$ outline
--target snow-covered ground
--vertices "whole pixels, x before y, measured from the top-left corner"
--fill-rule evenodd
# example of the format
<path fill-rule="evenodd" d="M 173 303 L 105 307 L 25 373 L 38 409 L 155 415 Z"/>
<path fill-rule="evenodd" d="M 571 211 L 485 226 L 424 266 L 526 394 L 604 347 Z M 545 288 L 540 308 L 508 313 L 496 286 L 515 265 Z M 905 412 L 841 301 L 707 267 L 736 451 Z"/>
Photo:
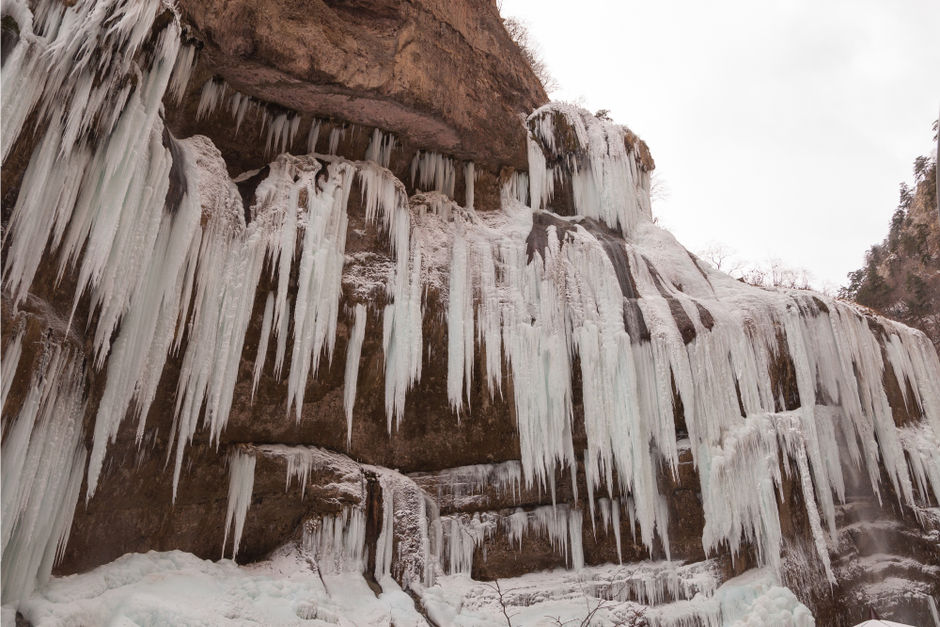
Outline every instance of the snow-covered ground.
<path fill-rule="evenodd" d="M 276 625 L 425 625 L 425 620 L 416 612 L 412 599 L 389 578 L 381 582 L 384 592 L 377 597 L 360 574 L 346 573 L 320 576 L 314 564 L 300 551 L 286 547 L 264 562 L 240 567 L 230 560 L 209 561 L 181 551 L 129 554 L 87 573 L 53 579 L 20 606 L 21 613 L 35 625 L 238 625 L 253 624 Z M 11 617 L 4 607 L 4 626 Z"/>
<path fill-rule="evenodd" d="M 53 578 L 18 607 L 25 618 L 35 625 L 289 625 L 408 626 L 429 624 L 427 618 L 438 625 L 489 626 L 510 625 L 631 625 L 643 620 L 650 625 L 773 625 L 801 627 L 815 624 L 810 613 L 787 588 L 780 587 L 768 569 L 753 570 L 716 588 L 714 574 L 707 565 L 681 566 L 664 562 L 590 567 L 579 571 L 561 570 L 541 572 L 493 582 L 476 581 L 465 575 L 440 576 L 430 588 L 415 584 L 410 593 L 404 591 L 388 576 L 380 582 L 381 592 L 358 573 L 321 574 L 308 552 L 288 544 L 266 561 L 242 567 L 229 560 L 208 561 L 180 551 L 129 554 L 84 574 Z M 3 625 L 13 625 L 15 613 L 12 607 L 3 607 Z M 419 599 L 423 607 L 419 612 L 413 599 Z"/>

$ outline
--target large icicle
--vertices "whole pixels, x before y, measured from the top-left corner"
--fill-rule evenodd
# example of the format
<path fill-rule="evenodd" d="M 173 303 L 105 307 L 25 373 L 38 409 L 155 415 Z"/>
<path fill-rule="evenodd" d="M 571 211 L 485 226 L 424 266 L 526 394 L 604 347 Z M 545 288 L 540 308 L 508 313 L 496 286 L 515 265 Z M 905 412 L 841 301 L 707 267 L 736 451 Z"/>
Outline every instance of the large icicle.
<path fill-rule="evenodd" d="M 80 358 L 64 347 L 48 346 L 42 360 L 44 364 L 35 374 L 29 391 L 3 442 L 2 453 L 2 603 L 6 604 L 23 598 L 48 579 L 54 564 L 64 554 L 83 477 L 86 457 L 82 428 L 85 407 L 82 363 Z"/>
<path fill-rule="evenodd" d="M 251 397 L 254 398 L 266 358 L 267 348 L 272 326 L 274 302 L 274 296 L 273 292 L 269 292 L 266 299 L 265 307 L 262 319 L 262 324 L 253 372 L 252 390 Z"/>
<path fill-rule="evenodd" d="M 414 156 L 411 166 L 411 185 L 420 191 L 438 191 L 453 199 L 456 179 L 456 170 L 452 159 L 438 153 L 419 151 Z"/>
<path fill-rule="evenodd" d="M 355 403 L 360 358 L 362 346 L 365 334 L 366 314 L 365 304 L 357 304 L 354 311 L 354 323 L 349 338 L 346 357 L 346 363 L 344 383 L 344 408 L 347 424 L 347 446 L 351 441 L 353 411 Z"/>
<path fill-rule="evenodd" d="M 232 557 L 234 561 L 239 549 L 253 490 L 256 459 L 252 453 L 235 450 L 229 457 L 230 477 L 228 496 L 228 501 L 222 550 L 222 556 L 224 557 L 226 543 L 231 529 L 233 538 Z"/>
<path fill-rule="evenodd" d="M 11 388 L 19 363 L 22 351 L 22 341 L 26 331 L 22 328 L 3 350 L 2 357 L 2 369 L 0 369 L 0 387 L 2 387 L 2 392 L 0 392 L 0 410 L 5 406 L 7 396 Z"/>

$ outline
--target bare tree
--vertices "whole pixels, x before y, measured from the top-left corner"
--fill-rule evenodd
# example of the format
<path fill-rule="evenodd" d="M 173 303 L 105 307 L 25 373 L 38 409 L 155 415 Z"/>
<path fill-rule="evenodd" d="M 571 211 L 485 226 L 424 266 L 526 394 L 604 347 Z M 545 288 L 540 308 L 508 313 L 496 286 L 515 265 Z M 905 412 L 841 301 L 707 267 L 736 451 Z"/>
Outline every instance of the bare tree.
<path fill-rule="evenodd" d="M 751 266 L 740 273 L 740 280 L 749 284 L 762 287 L 773 287 L 791 289 L 812 289 L 811 282 L 811 274 L 804 268 L 789 267 L 780 258 L 771 258 L 762 264 Z"/>
<path fill-rule="evenodd" d="M 703 249 L 697 252 L 698 256 L 712 265 L 719 270 L 732 274 L 740 270 L 745 264 L 735 257 L 736 253 L 732 248 L 720 242 L 713 241 Z"/>
<path fill-rule="evenodd" d="M 650 177 L 650 199 L 654 202 L 666 200 L 670 197 L 671 193 L 668 183 L 664 177 L 660 174 L 658 170 L 654 170 Z"/>
<path fill-rule="evenodd" d="M 559 88 L 559 84 L 549 70 L 536 43 L 531 39 L 527 24 L 518 19 L 513 17 L 503 18 L 503 24 L 514 43 L 518 46 L 525 60 L 541 83 L 546 92 L 550 94 Z"/>

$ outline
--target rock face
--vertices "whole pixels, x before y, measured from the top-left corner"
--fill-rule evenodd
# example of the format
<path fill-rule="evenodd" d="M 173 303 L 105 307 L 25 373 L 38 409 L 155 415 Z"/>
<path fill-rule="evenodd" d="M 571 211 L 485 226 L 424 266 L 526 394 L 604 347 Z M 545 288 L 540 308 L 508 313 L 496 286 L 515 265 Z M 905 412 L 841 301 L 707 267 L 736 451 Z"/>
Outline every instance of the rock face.
<path fill-rule="evenodd" d="M 882 242 L 871 247 L 866 254 L 866 265 L 849 275 L 850 283 L 844 294 L 861 304 L 874 308 L 925 332 L 940 349 L 940 275 L 935 271 L 940 263 L 940 222 L 938 216 L 936 160 L 923 156 L 915 160 L 913 188 L 902 183 L 900 203 L 892 218 L 888 236 Z"/>
<path fill-rule="evenodd" d="M 638 565 L 626 596 L 684 624 L 717 622 L 717 600 L 697 614 L 689 598 L 758 565 L 798 593 L 823 624 L 850 624 L 844 603 L 870 597 L 883 616 L 926 621 L 940 588 L 936 506 L 940 485 L 940 361 L 924 335 L 852 305 L 809 293 L 766 290 L 740 284 L 696 259 L 652 221 L 649 197 L 650 150 L 631 131 L 566 105 L 540 106 L 545 94 L 502 27 L 494 2 L 182 2 L 178 14 L 155 2 L 69 5 L 10 11 L 19 37 L 3 67 L 22 96 L 4 101 L 3 467 L 4 477 L 3 604 L 16 604 L 54 573 L 80 573 L 131 552 L 180 549 L 202 557 L 258 561 L 289 541 L 303 547 L 320 572 L 356 572 L 378 591 L 400 584 L 428 608 L 430 585 L 444 574 L 494 580 L 551 568 L 660 561 L 666 566 Z M 912 586 L 906 605 L 873 584 L 880 571 Z M 674 578 L 709 572 L 709 586 Z M 47 28 L 60 11 L 69 18 L 59 30 Z"/>
<path fill-rule="evenodd" d="M 478 160 L 490 167 L 504 165 L 525 169 L 525 133 L 519 121 L 522 115 L 547 101 L 546 94 L 503 27 L 495 0 L 477 2 L 421 1 L 338 2 L 319 0 L 265 2 L 188 0 L 180 4 L 182 18 L 203 45 L 200 51 L 201 71 L 221 77 L 239 91 L 294 111 L 390 131 L 416 148 L 448 154 L 462 160 Z"/>

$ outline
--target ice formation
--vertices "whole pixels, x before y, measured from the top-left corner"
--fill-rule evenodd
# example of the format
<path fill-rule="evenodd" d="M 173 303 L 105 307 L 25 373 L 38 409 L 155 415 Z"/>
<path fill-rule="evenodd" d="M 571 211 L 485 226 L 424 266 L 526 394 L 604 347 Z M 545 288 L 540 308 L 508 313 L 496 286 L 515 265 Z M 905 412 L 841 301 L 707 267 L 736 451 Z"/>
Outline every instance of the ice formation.
<path fill-rule="evenodd" d="M 442 509 L 461 509 L 478 501 L 487 502 L 486 494 L 494 489 L 499 494 L 509 496 L 515 504 L 520 499 L 522 483 L 522 471 L 520 463 L 515 460 L 492 464 L 480 464 L 456 467 L 433 473 L 413 473 L 409 475 L 423 490 L 433 496 Z"/>
<path fill-rule="evenodd" d="M 331 129 L 328 141 L 328 154 L 333 155 L 337 154 L 339 143 L 345 134 L 345 127 L 341 126 L 335 126 Z"/>
<path fill-rule="evenodd" d="M 441 521 L 443 535 L 442 552 L 440 558 L 442 570 L 449 574 L 470 574 L 477 549 L 483 546 L 485 540 L 499 535 L 507 539 L 510 546 L 522 552 L 525 543 L 535 537 L 545 538 L 556 553 L 563 557 L 565 564 L 578 571 L 585 565 L 582 535 L 583 512 L 565 504 L 536 506 L 528 510 L 521 508 L 496 512 L 486 512 L 470 514 L 454 514 L 442 516 Z M 613 529 L 619 551 L 619 526 Z M 607 517 L 612 513 L 607 509 Z"/>
<path fill-rule="evenodd" d="M 364 159 L 368 161 L 372 161 L 385 168 L 388 168 L 391 160 L 391 156 L 396 144 L 396 140 L 395 136 L 389 133 L 385 133 L 378 129 L 374 129 Z"/>
<path fill-rule="evenodd" d="M 364 572 L 365 568 L 363 551 L 365 547 L 365 516 L 363 510 L 356 508 L 346 508 L 337 514 L 321 516 L 319 519 L 307 521 L 304 528 L 303 545 L 314 557 L 320 572 L 334 573 L 339 572 L 350 572 L 359 573 Z"/>
<path fill-rule="evenodd" d="M 286 470 L 285 489 L 289 489 L 294 481 L 298 482 L 302 499 L 312 473 L 323 471 L 333 478 L 330 484 L 339 511 L 334 514 L 322 514 L 307 519 L 303 525 L 303 545 L 317 560 L 318 568 L 327 573 L 364 572 L 369 549 L 366 545 L 367 481 L 377 481 L 381 497 L 381 523 L 374 549 L 374 577 L 378 582 L 392 577 L 406 586 L 411 582 L 431 586 L 436 575 L 442 544 L 441 520 L 436 504 L 413 480 L 395 471 L 379 467 L 358 464 L 345 456 L 315 447 L 276 445 L 241 445 L 232 452 L 229 463 L 230 477 L 225 540 L 227 544 L 228 529 L 233 529 L 233 559 L 237 552 L 242 532 L 248 519 L 256 465 L 260 458 L 283 460 Z"/>
<path fill-rule="evenodd" d="M 346 357 L 346 365 L 344 385 L 344 407 L 347 423 L 347 444 L 351 441 L 353 413 L 355 403 L 359 364 L 363 340 L 365 336 L 366 314 L 365 304 L 357 304 L 355 308 L 354 323 L 350 334 Z"/>
<path fill-rule="evenodd" d="M 413 188 L 423 191 L 440 191 L 450 198 L 454 198 L 454 193 L 456 178 L 456 169 L 452 159 L 439 153 L 419 151 L 415 154 L 411 166 L 411 184 Z"/>
<path fill-rule="evenodd" d="M 22 342 L 25 331 L 21 329 L 3 350 L 2 367 L 0 370 L 0 389 L 0 409 L 6 404 L 7 396 L 11 388 L 14 376 L 17 370 L 22 351 Z"/>
<path fill-rule="evenodd" d="M 640 219 L 651 217 L 648 174 L 641 169 L 633 143 L 636 139 L 628 129 L 604 121 L 577 107 L 553 104 L 541 108 L 529 116 L 529 185 L 531 204 L 534 209 L 546 208 L 553 197 L 556 182 L 566 180 L 572 185 L 574 212 L 585 217 L 598 219 L 615 229 L 630 233 Z"/>
<path fill-rule="evenodd" d="M 254 482 L 254 475 L 256 459 L 253 455 L 240 451 L 235 451 L 229 458 L 230 478 L 228 497 L 228 505 L 225 524 L 225 533 L 222 546 L 222 554 L 224 555 L 230 528 L 232 531 L 233 542 L 232 549 L 232 560 L 237 556 L 248 510 L 250 506 Z"/>
<path fill-rule="evenodd" d="M 621 509 L 645 546 L 670 554 L 667 509 L 657 481 L 660 472 L 676 472 L 684 437 L 701 481 L 705 551 L 754 545 L 760 563 L 779 569 L 782 535 L 776 501 L 786 480 L 797 482 L 819 561 L 831 579 L 828 551 L 835 529 L 835 506 L 845 498 L 844 468 L 862 467 L 876 493 L 882 494 L 882 468 L 898 501 L 911 508 L 940 490 L 940 361 L 924 335 L 843 302 L 807 292 L 759 289 L 741 284 L 698 261 L 651 220 L 648 175 L 633 133 L 568 105 L 546 105 L 527 118 L 529 170 L 507 176 L 500 211 L 474 211 L 475 165 L 464 163 L 465 204 L 455 202 L 456 161 L 437 152 L 417 151 L 411 163 L 409 189 L 387 169 L 396 138 L 376 129 L 363 162 L 336 156 L 346 126 L 333 123 L 326 154 L 277 155 L 246 206 L 217 148 L 204 136 L 175 140 L 160 119 L 163 97 L 179 98 L 191 75 L 197 51 L 182 44 L 178 19 L 152 30 L 163 2 L 109 0 L 97 3 L 39 3 L 34 15 L 23 3 L 12 3 L 20 35 L 3 65 L 2 147 L 4 160 L 35 110 L 39 135 L 5 234 L 3 288 L 14 308 L 25 302 L 48 249 L 56 278 L 75 277 L 72 318 L 88 298 L 88 327 L 93 347 L 88 366 L 106 374 L 87 457 L 79 427 L 86 392 L 78 358 L 63 347 L 50 358 L 4 440 L 3 600 L 19 598 L 46 575 L 65 541 L 83 475 L 91 499 L 121 422 L 133 412 L 140 437 L 169 353 L 182 354 L 174 395 L 174 498 L 187 445 L 201 425 L 217 444 L 228 420 L 248 328 L 256 316 L 262 329 L 252 372 L 252 395 L 263 376 L 287 377 L 286 419 L 302 420 L 306 385 L 333 356 L 350 261 L 345 251 L 351 189 L 358 182 L 366 221 L 383 235 L 389 256 L 381 321 L 388 430 L 405 420 L 406 394 L 422 377 L 424 309 L 431 298 L 440 300 L 447 328 L 447 399 L 459 417 L 471 411 L 474 372 L 483 372 L 488 394 L 510 397 L 520 440 L 519 463 L 497 472 L 505 487 L 554 490 L 558 472 L 585 479 L 587 507 L 547 506 L 511 514 L 504 530 L 516 543 L 530 530 L 550 538 L 576 570 L 584 565 L 580 533 L 586 517 L 619 535 Z M 383 516 L 374 576 L 429 585 L 447 533 L 449 572 L 466 573 L 489 527 L 482 518 L 440 520 L 433 501 L 414 482 L 385 469 L 369 468 L 382 486 Z M 197 118 L 228 110 L 237 133 L 247 114 L 260 115 L 268 154 L 293 149 L 301 116 L 252 99 L 213 77 L 201 87 Z M 361 514 L 346 510 L 310 533 L 309 546 L 327 562 L 358 563 Z M 252 490 L 254 453 L 233 454 L 225 543 L 231 528 L 237 553 Z M 346 302 L 351 318 L 343 399 L 349 439 L 355 414 L 358 365 L 366 332 L 366 305 Z M 893 377 L 912 420 L 898 428 L 885 389 Z M 18 364 L 21 336 L 17 334 L 5 352 L 3 398 Z M 575 397 L 582 399 L 586 448 L 574 450 Z M 265 272 L 272 285 L 262 312 L 252 309 Z M 313 118 L 307 134 L 307 150 L 316 150 L 322 122 Z M 298 456 L 288 475 L 304 482 L 310 467 Z M 785 389 L 780 372 L 793 372 L 796 391 Z M 265 358 L 273 339 L 274 363 Z"/>
<path fill-rule="evenodd" d="M 48 579 L 54 564 L 61 556 L 67 542 L 83 476 L 87 453 L 83 439 L 82 420 L 85 408 L 82 363 L 72 349 L 50 344 L 46 346 L 41 370 L 34 375 L 33 383 L 18 415 L 11 423 L 3 441 L 2 456 L 2 600 L 4 604 L 23 598 Z"/>

